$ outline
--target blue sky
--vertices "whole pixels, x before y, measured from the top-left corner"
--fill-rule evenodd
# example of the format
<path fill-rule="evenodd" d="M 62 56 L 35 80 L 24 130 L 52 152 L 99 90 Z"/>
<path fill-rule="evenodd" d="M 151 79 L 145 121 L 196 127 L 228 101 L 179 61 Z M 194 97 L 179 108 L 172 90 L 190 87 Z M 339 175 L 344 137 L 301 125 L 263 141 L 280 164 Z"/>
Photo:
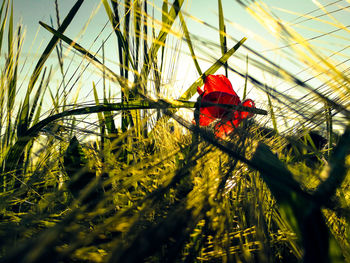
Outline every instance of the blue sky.
<path fill-rule="evenodd" d="M 305 0 L 286 1 L 276 0 L 262 0 L 274 14 L 286 22 L 303 22 L 295 26 L 296 30 L 306 38 L 316 38 L 311 42 L 326 56 L 346 46 L 349 41 L 349 32 L 345 30 L 337 32 L 330 36 L 318 37 L 323 34 L 335 29 L 334 22 L 331 17 L 327 16 L 320 10 L 312 12 L 317 9 L 317 1 Z M 101 45 L 102 40 L 109 39 L 106 43 L 106 50 L 107 64 L 117 73 L 117 51 L 116 40 L 102 4 L 98 10 L 100 4 L 99 0 L 86 0 L 78 12 L 65 34 L 93 52 L 97 52 Z M 270 48 L 262 44 L 253 34 L 259 35 L 264 41 L 269 41 L 280 47 L 286 44 L 279 41 L 251 16 L 243 7 L 233 0 L 222 0 L 224 13 L 226 20 L 227 34 L 238 40 L 244 37 L 249 37 L 245 44 L 263 54 L 277 64 L 282 65 L 292 72 L 297 72 L 301 69 L 298 61 L 291 57 L 282 56 L 275 51 L 265 51 Z M 51 38 L 51 34 L 39 26 L 38 22 L 42 21 L 50 25 L 50 17 L 56 22 L 54 0 L 14 0 L 15 21 L 22 24 L 27 29 L 23 47 L 22 61 L 27 57 L 26 66 L 30 75 L 30 66 L 37 60 L 40 53 Z M 200 58 L 200 64 L 203 71 L 220 56 L 220 49 L 214 47 L 206 48 L 206 43 L 219 43 L 219 32 L 211 27 L 218 28 L 217 1 L 213 0 L 194 0 L 190 1 L 184 1 L 183 10 L 195 18 L 203 21 L 212 27 L 197 22 L 192 18 L 186 17 L 188 29 L 193 36 L 199 38 L 203 42 L 194 42 L 196 53 Z M 172 93 L 168 96 L 176 97 L 198 77 L 198 75 L 190 58 L 186 55 L 189 51 L 186 44 L 182 42 L 180 48 L 182 54 L 178 57 L 176 83 L 168 83 L 172 88 Z M 323 5 L 327 5 L 327 10 L 340 22 L 346 26 L 350 25 L 349 4 L 346 0 L 340 1 L 320 1 Z M 89 66 L 80 82 L 84 91 L 81 95 L 81 101 L 86 100 L 91 94 L 92 81 L 98 82 L 101 78 L 100 74 L 96 75 L 93 66 Z M 61 22 L 72 6 L 75 1 L 58 0 Z M 156 18 L 160 19 L 161 0 L 150 0 L 149 13 L 153 12 Z M 243 84 L 242 79 L 230 74 L 230 79 L 238 93 L 242 90 Z M 272 85 L 278 85 L 278 81 L 260 71 L 257 75 Z M 307 18 L 298 18 L 298 14 L 303 14 L 313 12 L 309 15 L 316 16 L 325 21 L 307 20 Z M 231 66 L 244 69 L 245 65 L 242 61 L 232 58 L 230 62 Z M 57 59 L 54 53 L 48 64 L 55 64 L 56 75 L 59 79 Z M 350 56 L 349 49 L 341 53 L 343 57 L 339 57 L 339 61 Z M 69 53 L 65 47 L 67 65 L 73 56 L 72 52 Z M 238 52 L 242 57 L 250 53 L 242 47 Z M 79 66 L 79 57 L 75 56 L 73 69 Z M 177 45 L 178 39 L 174 37 L 173 42 L 169 41 L 169 45 Z M 235 44 L 234 40 L 228 39 L 228 48 Z M 90 22 L 89 17 L 96 11 Z M 152 3 L 157 7 L 152 11 Z M 255 73 L 252 66 L 249 71 Z M 305 75 L 300 77 L 305 79 L 309 76 Z M 239 30 L 236 25 L 245 29 Z M 107 27 L 101 32 L 107 22 Z M 249 86 L 250 91 L 255 87 Z M 200 47 L 205 50 L 200 52 Z M 175 53 L 170 53 L 170 58 Z M 218 73 L 224 73 L 221 69 Z M 168 70 L 176 70 L 172 68 Z"/>
<path fill-rule="evenodd" d="M 26 46 L 32 41 L 39 25 L 37 21 L 43 21 L 50 24 L 50 16 L 55 22 L 55 11 L 54 0 L 14 0 L 15 20 L 20 21 L 27 28 L 26 42 Z M 284 13 L 275 8 L 281 8 L 302 14 L 314 10 L 317 6 L 310 0 L 281 1 L 279 0 L 265 0 L 264 3 L 276 14 L 282 19 L 286 21 L 291 21 L 296 18 L 296 15 Z M 192 0 L 184 2 L 184 8 L 187 12 L 213 26 L 218 26 L 217 11 L 217 1 L 213 0 Z M 242 6 L 231 0 L 222 0 L 225 17 L 228 20 L 238 23 L 247 28 L 257 32 L 263 33 L 263 27 L 258 23 L 246 12 Z M 83 4 L 74 20 L 66 32 L 73 35 L 79 31 L 93 11 L 99 4 L 99 0 L 86 0 Z M 108 20 L 102 7 L 93 20 L 93 23 L 89 26 L 89 30 L 94 30 L 99 31 Z M 197 23 L 188 20 L 190 32 L 204 36 L 210 31 L 205 27 L 199 27 Z M 75 1 L 58 0 L 61 20 L 67 13 Z M 345 10 L 336 14 L 337 19 L 344 22 L 350 22 L 349 11 Z M 348 5 L 345 0 L 331 6 L 329 10 L 339 9 L 339 6 L 347 7 Z M 161 6 L 161 1 L 157 0 L 148 2 L 155 3 L 156 6 Z M 233 31 L 227 33 L 236 37 L 240 36 Z M 325 5 L 335 1 L 320 1 Z M 325 27 L 325 24 L 318 23 L 316 27 Z M 45 35 L 42 31 L 39 36 L 45 39 Z M 320 11 L 312 14 L 313 15 L 323 13 Z M 160 14 L 155 9 L 155 11 L 156 16 Z M 245 35 L 242 32 L 241 36 Z"/>

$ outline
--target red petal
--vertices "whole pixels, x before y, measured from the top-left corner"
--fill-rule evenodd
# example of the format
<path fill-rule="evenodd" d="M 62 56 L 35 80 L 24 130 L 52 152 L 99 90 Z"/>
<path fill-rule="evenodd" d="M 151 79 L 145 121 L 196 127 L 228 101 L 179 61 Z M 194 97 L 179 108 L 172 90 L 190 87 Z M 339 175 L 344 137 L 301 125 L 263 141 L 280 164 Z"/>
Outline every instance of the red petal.
<path fill-rule="evenodd" d="M 210 75 L 206 77 L 204 88 L 205 95 L 208 93 L 219 91 L 219 92 L 223 92 L 229 94 L 233 96 L 237 96 L 238 97 L 234 90 L 233 89 L 231 84 L 229 80 L 223 75 Z"/>
<path fill-rule="evenodd" d="M 214 92 L 207 95 L 207 96 L 203 97 L 202 101 L 203 103 L 208 102 L 216 104 L 220 104 L 237 105 L 240 103 L 239 98 L 228 94 L 218 92 Z M 223 107 L 217 106 L 211 106 L 209 107 L 201 107 L 201 112 L 205 109 L 206 113 L 209 115 L 213 118 L 222 118 L 231 113 L 233 111 L 231 110 Z"/>
<path fill-rule="evenodd" d="M 255 104 L 253 100 L 249 99 L 245 100 L 242 104 L 242 106 L 253 108 L 255 108 Z M 245 112 L 241 112 L 241 118 L 243 119 L 252 117 L 254 114 L 255 113 Z"/>
<path fill-rule="evenodd" d="M 204 93 L 198 86 L 197 90 L 200 95 L 202 94 L 202 103 L 208 102 L 216 104 L 220 104 L 239 105 L 241 102 L 238 96 L 233 89 L 231 84 L 229 80 L 223 75 L 210 75 L 206 77 L 204 87 Z M 232 132 L 234 128 L 238 126 L 241 121 L 241 113 L 237 111 L 233 110 L 229 110 L 225 108 L 217 106 L 211 106 L 207 107 L 200 107 L 200 117 L 199 121 L 201 126 L 207 126 L 211 124 L 215 119 L 222 119 L 222 123 L 218 123 L 215 127 L 217 137 L 224 137 Z"/>
<path fill-rule="evenodd" d="M 207 126 L 211 124 L 216 118 L 214 117 L 213 116 L 209 109 L 210 108 L 200 108 L 199 125 L 202 126 Z"/>
<path fill-rule="evenodd" d="M 204 91 L 199 87 L 197 87 L 197 91 L 199 94 L 200 96 Z"/>
<path fill-rule="evenodd" d="M 240 124 L 241 120 L 242 119 L 233 119 L 235 120 L 230 120 L 225 123 L 221 123 L 221 122 L 215 125 L 215 135 L 223 139 L 234 131 L 236 127 Z"/>
<path fill-rule="evenodd" d="M 234 91 L 230 82 L 225 76 L 221 75 L 209 75 L 206 79 L 204 87 L 204 93 L 203 97 L 202 102 L 208 102 L 218 104 L 226 104 L 237 105 L 240 103 L 240 99 Z M 214 118 L 221 118 L 230 111 L 221 107 L 212 106 L 208 108 L 208 113 Z"/>

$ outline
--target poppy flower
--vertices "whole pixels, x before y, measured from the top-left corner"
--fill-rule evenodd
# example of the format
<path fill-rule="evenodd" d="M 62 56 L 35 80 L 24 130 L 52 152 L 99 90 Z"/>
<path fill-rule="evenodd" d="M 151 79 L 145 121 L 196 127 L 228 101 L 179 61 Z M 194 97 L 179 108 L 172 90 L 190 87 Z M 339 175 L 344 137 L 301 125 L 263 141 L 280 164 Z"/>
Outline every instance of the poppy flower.
<path fill-rule="evenodd" d="M 215 121 L 217 121 L 214 127 L 215 132 L 215 136 L 223 138 L 231 133 L 240 124 L 242 120 L 253 116 L 254 114 L 247 112 L 243 112 L 235 110 L 232 110 L 218 106 L 206 106 L 204 107 L 200 107 L 199 126 L 208 126 Z M 255 108 L 255 104 L 252 100 L 248 99 L 241 103 L 240 98 L 233 89 L 229 80 L 223 75 L 210 75 L 205 78 L 204 91 L 199 88 L 198 86 L 197 91 L 202 98 L 201 103 L 225 104 L 236 105 L 241 105 L 247 107 Z"/>

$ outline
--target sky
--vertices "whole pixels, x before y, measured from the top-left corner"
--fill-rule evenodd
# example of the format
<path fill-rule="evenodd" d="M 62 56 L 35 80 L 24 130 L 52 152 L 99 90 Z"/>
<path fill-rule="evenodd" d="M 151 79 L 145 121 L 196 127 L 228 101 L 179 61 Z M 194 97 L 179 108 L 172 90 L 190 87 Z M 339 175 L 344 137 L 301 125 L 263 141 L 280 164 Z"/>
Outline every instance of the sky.
<path fill-rule="evenodd" d="M 334 22 L 330 16 L 325 16 L 321 10 L 315 11 L 318 7 L 316 1 L 306 0 L 287 1 L 283 0 L 266 0 L 260 2 L 268 7 L 275 16 L 286 22 L 297 22 L 296 30 L 306 38 L 316 38 L 312 42 L 326 56 L 346 46 L 349 40 L 348 33 L 345 29 L 330 36 L 318 37 L 323 34 L 335 29 Z M 240 38 L 247 37 L 246 45 L 267 57 L 273 62 L 286 68 L 291 72 L 296 74 L 301 69 L 299 61 L 281 54 L 282 49 L 268 51 L 273 47 L 282 47 L 286 44 L 276 39 L 276 32 L 269 32 L 265 26 L 255 20 L 240 4 L 232 0 L 222 0 L 227 34 L 229 35 L 228 42 L 228 48 L 232 47 Z M 101 53 L 101 46 L 102 40 L 107 40 L 105 44 L 106 62 L 111 69 L 118 73 L 118 62 L 116 40 L 104 8 L 98 0 L 86 0 L 83 4 L 65 34 L 90 51 Z M 54 0 L 14 0 L 14 15 L 15 23 L 23 25 L 26 31 L 22 50 L 23 72 L 28 72 L 20 76 L 30 76 L 33 66 L 50 39 L 52 34 L 39 26 L 38 21 L 51 25 L 50 18 L 56 23 L 56 18 Z M 211 44 L 219 45 L 218 20 L 218 11 L 217 0 L 185 0 L 183 8 L 189 32 L 193 38 L 201 40 L 193 42 L 196 54 L 199 58 L 199 62 L 203 71 L 209 67 L 220 55 L 220 48 Z M 175 81 L 164 84 L 170 86 L 172 90 L 164 95 L 176 98 L 194 81 L 199 77 L 188 54 L 188 46 L 176 36 L 169 40 L 168 45 L 172 45 L 180 50 L 179 56 L 174 50 L 168 52 L 169 64 L 173 63 L 175 57 L 177 57 L 176 65 L 169 66 L 169 79 L 175 75 Z M 82 91 L 78 100 L 82 101 L 91 100 L 92 82 L 96 83 L 101 97 L 101 74 L 96 74 L 96 70 L 90 65 L 77 85 L 73 77 L 69 84 L 73 90 L 79 85 Z M 337 20 L 346 26 L 350 25 L 349 6 L 349 1 L 325 0 L 318 2 L 327 7 L 327 9 Z M 237 53 L 241 58 L 231 58 L 229 62 L 232 67 L 239 69 L 243 72 L 246 66 L 244 56 L 251 55 L 248 50 L 242 47 Z M 82 59 L 73 54 L 68 47 L 64 46 L 64 52 L 66 56 L 65 66 L 73 60 L 70 72 L 71 74 L 77 67 L 84 68 L 79 64 Z M 259 76 L 263 80 L 274 86 L 279 85 L 280 81 L 270 76 L 262 70 L 249 65 L 249 72 Z M 58 0 L 61 23 L 75 1 Z M 149 13 L 153 13 L 156 18 L 160 20 L 161 0 L 149 0 Z M 237 93 L 242 94 L 244 80 L 229 72 L 229 77 Z M 48 64 L 52 64 L 57 79 L 56 86 L 61 85 L 57 57 L 53 53 Z M 323 21 L 308 20 L 299 16 L 306 13 L 318 17 Z M 250 94 L 254 100 L 259 100 L 253 86 L 249 85 Z M 341 53 L 343 57 L 336 58 L 341 61 L 350 55 L 348 49 Z M 308 74 L 300 75 L 301 79 L 307 79 Z M 28 79 L 23 77 L 23 88 Z M 117 90 L 114 96 L 118 97 L 121 93 Z M 176 31 L 181 32 L 178 25 Z M 222 69 L 217 73 L 223 73 Z M 316 81 L 313 85 L 319 85 Z M 49 101 L 46 107 L 50 107 Z"/>

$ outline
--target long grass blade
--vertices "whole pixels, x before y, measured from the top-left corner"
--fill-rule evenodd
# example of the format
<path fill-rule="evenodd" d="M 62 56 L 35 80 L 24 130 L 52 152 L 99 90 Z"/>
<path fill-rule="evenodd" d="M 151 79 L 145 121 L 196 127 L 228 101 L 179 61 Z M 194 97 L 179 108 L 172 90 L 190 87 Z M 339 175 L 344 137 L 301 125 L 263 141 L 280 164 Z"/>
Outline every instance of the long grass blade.
<path fill-rule="evenodd" d="M 124 70 L 123 65 L 125 64 L 124 59 L 127 58 L 133 70 L 136 70 L 134 61 L 133 60 L 129 50 L 127 42 L 125 38 L 121 32 L 120 25 L 120 19 L 118 13 L 118 5 L 117 1 L 112 1 L 113 8 L 114 10 L 114 15 L 111 8 L 107 0 L 102 0 L 103 3 L 107 14 L 118 40 L 118 47 L 120 63 L 121 76 L 126 77 L 122 74 L 124 74 Z M 124 57 L 123 54 L 127 54 Z M 132 8 L 132 6 L 129 7 Z"/>
<path fill-rule="evenodd" d="M 13 1 L 11 4 L 10 16 L 9 18 L 8 35 L 8 53 L 9 57 L 15 56 L 14 55 L 13 46 L 14 42 L 13 31 Z"/>
<path fill-rule="evenodd" d="M 144 1 L 143 6 L 144 10 L 143 11 L 143 64 L 146 65 L 149 63 L 148 50 L 148 22 L 147 1 Z"/>
<path fill-rule="evenodd" d="M 222 1 L 220 0 L 218 0 L 218 5 L 219 23 L 219 28 L 220 40 L 220 44 L 222 55 L 224 55 L 227 51 L 226 32 L 226 30 L 224 20 L 224 15 L 222 5 Z M 228 77 L 228 67 L 227 60 L 224 64 L 225 72 L 226 77 Z"/>
<path fill-rule="evenodd" d="M 1 22 L 0 33 L 0 55 L 2 50 L 2 45 L 3 37 L 5 29 L 8 13 L 9 1 L 3 1 L 2 6 L 1 4 L 0 14 L 0 18 L 2 18 Z M 4 6 L 5 8 L 5 3 L 7 3 L 5 11 L 4 10 Z M 4 11 L 4 15 L 4 16 L 2 19 L 3 12 Z"/>
<path fill-rule="evenodd" d="M 112 1 L 112 2 L 114 13 L 112 11 L 107 1 L 103 0 L 103 3 L 108 17 L 113 27 L 113 29 L 117 37 L 118 45 L 118 55 L 120 68 L 119 66 L 120 74 L 122 77 L 124 72 L 121 66 L 122 64 L 123 66 L 123 51 L 124 39 L 121 33 L 120 28 L 120 22 L 118 10 L 118 2 L 114 1 Z"/>
<path fill-rule="evenodd" d="M 135 31 L 134 29 L 135 48 L 135 53 L 134 57 L 135 65 L 135 69 L 138 70 L 139 64 L 140 42 L 141 44 L 141 18 L 142 14 L 141 7 L 141 1 L 137 0 L 135 4 L 134 13 L 134 25 Z"/>
<path fill-rule="evenodd" d="M 277 127 L 277 123 L 276 118 L 274 112 L 273 106 L 269 95 L 270 94 L 266 93 L 267 94 L 268 102 L 269 109 L 272 122 L 273 126 L 275 132 L 278 133 Z"/>
<path fill-rule="evenodd" d="M 246 98 L 247 92 L 248 76 L 248 54 L 246 57 L 246 73 L 245 77 L 244 88 L 243 93 L 242 100 L 243 102 Z"/>
<path fill-rule="evenodd" d="M 12 1 L 9 20 L 8 33 L 8 48 L 7 71 L 7 79 L 8 83 L 7 92 L 7 136 L 6 145 L 9 145 L 10 141 L 10 136 L 9 136 L 12 132 L 12 114 L 15 101 L 17 85 L 17 79 L 18 63 L 20 51 L 20 45 L 21 37 L 20 26 L 18 29 L 17 39 L 18 39 L 16 52 L 14 48 L 15 43 L 15 39 L 13 33 L 13 3 Z"/>
<path fill-rule="evenodd" d="M 102 112 L 97 112 L 97 113 L 99 124 L 101 134 L 102 138 L 104 136 L 103 132 L 105 124 L 104 125 L 104 120 Z M 96 106 L 99 106 L 99 100 L 97 91 L 94 81 L 93 84 L 93 92 Z"/>
<path fill-rule="evenodd" d="M 22 136 L 23 133 L 27 130 L 29 125 L 28 120 L 28 115 L 30 110 L 29 101 L 30 95 L 35 84 L 40 74 L 44 64 L 55 47 L 59 40 L 59 39 L 55 34 L 49 42 L 38 61 L 32 74 L 30 78 L 28 86 L 23 105 L 21 111 L 21 117 L 17 129 L 18 136 Z M 73 19 L 82 4 L 85 0 L 78 0 L 69 12 L 63 21 L 57 32 L 63 33 L 69 25 Z"/>
<path fill-rule="evenodd" d="M 186 41 L 190 50 L 191 55 L 196 68 L 199 75 L 201 76 L 202 74 L 202 70 L 201 70 L 196 56 L 194 51 L 192 43 L 188 29 L 185 21 L 183 16 L 181 12 L 179 12 L 179 17 L 181 24 L 182 27 L 185 35 Z M 225 54 L 226 52 L 222 53 Z"/>
<path fill-rule="evenodd" d="M 162 6 L 162 27 L 165 27 L 168 22 L 168 1 L 166 0 L 164 0 Z M 161 59 L 160 72 L 162 72 L 164 63 L 164 57 L 165 45 L 164 45 L 161 50 Z M 164 44 L 166 43 L 166 39 L 164 42 Z M 147 50 L 146 51 L 147 53 Z"/>
<path fill-rule="evenodd" d="M 89 114 L 101 112 L 130 110 L 151 109 L 167 109 L 190 108 L 194 108 L 196 103 L 195 102 L 179 100 L 177 101 L 167 101 L 163 100 L 155 101 L 147 101 L 144 100 L 140 101 L 130 101 L 127 103 L 118 103 L 102 104 L 94 106 L 77 108 L 78 109 L 67 110 L 48 117 L 34 125 L 26 132 L 25 136 L 20 137 L 17 141 L 11 148 L 5 159 L 5 166 L 4 170 L 8 172 L 12 170 L 16 164 L 17 159 L 13 157 L 23 153 L 24 148 L 31 139 L 37 136 L 40 131 L 46 126 L 55 121 L 68 116 L 72 116 Z M 245 111 L 253 113 L 267 115 L 266 111 L 260 109 L 245 107 L 238 105 L 225 104 L 203 103 L 202 106 L 207 107 L 215 105 L 233 110 Z"/>
<path fill-rule="evenodd" d="M 129 31 L 130 25 L 131 5 L 131 4 L 130 0 L 125 0 L 124 20 L 124 34 L 125 46 L 123 63 L 122 67 L 124 70 L 124 78 L 127 79 L 128 79 L 129 73 L 129 60 L 128 56 L 130 56 L 129 41 L 130 35 L 129 37 L 130 29 Z"/>
<path fill-rule="evenodd" d="M 325 103 L 325 111 L 326 119 L 327 129 L 328 147 L 328 158 L 330 158 L 332 149 L 333 147 L 333 128 L 332 111 L 331 106 L 328 105 L 328 103 Z"/>

